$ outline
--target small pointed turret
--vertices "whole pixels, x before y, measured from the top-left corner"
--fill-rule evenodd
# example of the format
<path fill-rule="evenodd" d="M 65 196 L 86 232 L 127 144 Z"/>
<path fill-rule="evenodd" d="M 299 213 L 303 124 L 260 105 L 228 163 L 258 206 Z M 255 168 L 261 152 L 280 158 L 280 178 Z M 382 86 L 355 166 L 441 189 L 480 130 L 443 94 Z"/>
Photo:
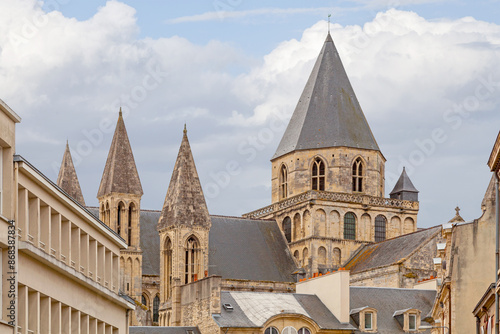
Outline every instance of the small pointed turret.
<path fill-rule="evenodd" d="M 330 34 L 328 34 L 326 39 L 286 130 L 276 152 L 271 160 L 297 150 L 301 150 L 336 147 L 348 147 L 380 151 L 352 87 Z"/>
<path fill-rule="evenodd" d="M 143 192 L 131 147 L 120 107 L 119 117 L 107 159 L 97 196 L 98 198 L 113 193 L 132 194 L 141 196 Z"/>
<path fill-rule="evenodd" d="M 406 200 L 413 201 L 418 201 L 418 194 L 419 192 L 414 186 L 406 172 L 404 166 L 400 177 L 397 182 L 394 188 L 390 194 L 390 198 Z"/>
<path fill-rule="evenodd" d="M 68 140 L 66 146 L 57 180 L 57 185 L 62 189 L 74 199 L 80 203 L 81 205 L 85 206 L 85 202 L 78 179 L 71 155 Z"/>
<path fill-rule="evenodd" d="M 186 226 L 197 226 L 209 227 L 211 223 L 209 214 L 195 165 L 187 135 L 187 131 L 185 126 L 183 133 L 183 137 L 166 196 L 160 218 L 158 224 L 158 230 L 166 227 L 183 225 Z"/>

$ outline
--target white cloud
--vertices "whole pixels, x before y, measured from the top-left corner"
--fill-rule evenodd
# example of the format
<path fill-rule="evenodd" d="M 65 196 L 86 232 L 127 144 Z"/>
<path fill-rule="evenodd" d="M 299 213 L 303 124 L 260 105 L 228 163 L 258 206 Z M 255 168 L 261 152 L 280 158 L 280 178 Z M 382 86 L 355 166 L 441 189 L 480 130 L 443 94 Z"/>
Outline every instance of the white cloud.
<path fill-rule="evenodd" d="M 181 37 L 139 39 L 134 8 L 112 0 L 86 21 L 65 17 L 59 12 L 43 13 L 37 1 L 0 1 L 0 96 L 24 119 L 18 127 L 18 151 L 54 180 L 57 174 L 51 169 L 62 159 L 65 139 L 69 138 L 87 203 L 94 201 L 120 104 L 126 112 L 126 123 L 145 193 L 142 203 L 145 208 L 159 208 L 162 204 L 181 137 L 183 124 L 186 120 L 201 181 L 219 186 L 219 195 L 209 201 L 213 213 L 238 214 L 269 203 L 269 163 L 325 38 L 326 21 L 321 21 L 305 31 L 300 40 L 285 40 L 259 62 L 249 58 L 234 47 L 215 40 L 205 45 L 197 45 Z M 399 173 L 404 160 L 411 160 L 413 152 L 421 151 L 436 128 L 441 128 L 447 138 L 442 144 L 438 142 L 422 164 L 414 167 L 412 177 L 416 187 L 421 190 L 422 208 L 421 222 L 427 225 L 443 222 L 438 212 L 452 212 L 456 205 L 464 206 L 464 218 L 477 218 L 481 198 L 473 198 L 464 193 L 459 180 L 471 176 L 460 171 L 482 167 L 498 129 L 500 100 L 496 83 L 500 81 L 500 26 L 470 18 L 455 20 L 426 20 L 411 11 L 387 10 L 362 26 L 342 26 L 332 23 L 332 35 L 366 116 L 386 158 L 388 176 Z M 218 183 L 216 176 L 225 171 L 228 161 L 236 161 L 242 169 L 227 185 Z M 477 195 L 485 190 L 489 176 L 486 168 L 484 174 L 477 174 L 476 188 L 469 192 Z M 455 106 L 461 107 L 466 116 L 451 112 Z M 481 99 L 477 97 L 478 87 L 481 94 L 496 93 Z M 92 143 L 90 152 L 85 151 L 83 143 Z M 248 69 L 239 74 L 233 71 L 234 67 Z M 237 15 L 265 15 L 264 11 Z M 439 216 L 441 220 L 432 222 L 430 214 Z M 394 185 L 388 182 L 386 192 Z"/>

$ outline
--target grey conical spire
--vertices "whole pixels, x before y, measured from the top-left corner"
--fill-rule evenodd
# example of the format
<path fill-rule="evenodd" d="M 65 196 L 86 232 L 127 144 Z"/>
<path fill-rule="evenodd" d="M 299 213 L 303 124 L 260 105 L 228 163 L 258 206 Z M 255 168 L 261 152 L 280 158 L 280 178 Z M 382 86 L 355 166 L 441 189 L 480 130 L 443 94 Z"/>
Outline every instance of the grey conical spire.
<path fill-rule="evenodd" d="M 272 160 L 296 150 L 302 150 L 333 147 L 349 147 L 381 151 L 378 146 L 360 106 L 346 73 L 330 34 L 328 34 L 322 49 L 319 55 L 282 139 Z"/>
<path fill-rule="evenodd" d="M 414 201 L 418 201 L 418 190 L 414 186 L 406 172 L 404 166 L 400 177 L 397 182 L 393 190 L 391 191 L 390 196 L 392 198 L 406 200 Z"/>
<path fill-rule="evenodd" d="M 57 185 L 67 193 L 74 199 L 84 206 L 85 206 L 85 202 L 78 179 L 70 151 L 69 144 L 67 141 L 66 147 L 57 180 Z"/>

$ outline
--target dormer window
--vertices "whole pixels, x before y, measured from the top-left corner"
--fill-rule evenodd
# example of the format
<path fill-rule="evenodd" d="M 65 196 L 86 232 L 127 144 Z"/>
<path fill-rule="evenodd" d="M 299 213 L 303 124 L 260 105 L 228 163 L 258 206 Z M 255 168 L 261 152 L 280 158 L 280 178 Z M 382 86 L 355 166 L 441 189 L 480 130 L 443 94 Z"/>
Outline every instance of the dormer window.
<path fill-rule="evenodd" d="M 361 332 L 377 332 L 377 310 L 371 307 L 366 306 L 361 308 L 351 310 L 350 313 L 351 318 L 358 327 Z"/>
<path fill-rule="evenodd" d="M 365 322 L 364 325 L 364 329 L 367 330 L 372 330 L 373 328 L 372 322 L 373 318 L 373 313 L 371 312 L 365 312 L 364 317 Z"/>
<path fill-rule="evenodd" d="M 417 323 L 417 315 L 415 314 L 409 314 L 408 317 L 408 329 L 411 331 L 416 331 Z"/>
<path fill-rule="evenodd" d="M 406 309 L 404 310 L 400 310 L 395 312 L 393 316 L 397 321 L 405 332 L 416 332 L 420 326 L 420 319 L 421 311 L 416 309 Z"/>

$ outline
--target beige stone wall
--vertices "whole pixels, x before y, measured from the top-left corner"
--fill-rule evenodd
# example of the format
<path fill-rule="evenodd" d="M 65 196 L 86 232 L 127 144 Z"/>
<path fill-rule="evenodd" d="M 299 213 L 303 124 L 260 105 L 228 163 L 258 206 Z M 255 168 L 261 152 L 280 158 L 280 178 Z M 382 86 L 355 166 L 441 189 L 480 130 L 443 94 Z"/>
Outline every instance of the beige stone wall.
<path fill-rule="evenodd" d="M 279 194 L 280 169 L 283 164 L 288 168 L 288 197 L 290 197 L 311 190 L 311 167 L 314 160 L 317 156 L 324 161 L 326 167 L 325 174 L 326 178 L 325 191 L 349 193 L 353 193 L 352 186 L 352 166 L 357 157 L 362 158 L 364 169 L 364 186 L 363 193 L 369 195 L 374 196 L 383 197 L 385 192 L 384 186 L 385 182 L 384 171 L 385 159 L 380 152 L 376 151 L 343 147 L 336 147 L 313 150 L 295 151 L 272 161 L 272 202 L 275 203 L 283 199 Z"/>

